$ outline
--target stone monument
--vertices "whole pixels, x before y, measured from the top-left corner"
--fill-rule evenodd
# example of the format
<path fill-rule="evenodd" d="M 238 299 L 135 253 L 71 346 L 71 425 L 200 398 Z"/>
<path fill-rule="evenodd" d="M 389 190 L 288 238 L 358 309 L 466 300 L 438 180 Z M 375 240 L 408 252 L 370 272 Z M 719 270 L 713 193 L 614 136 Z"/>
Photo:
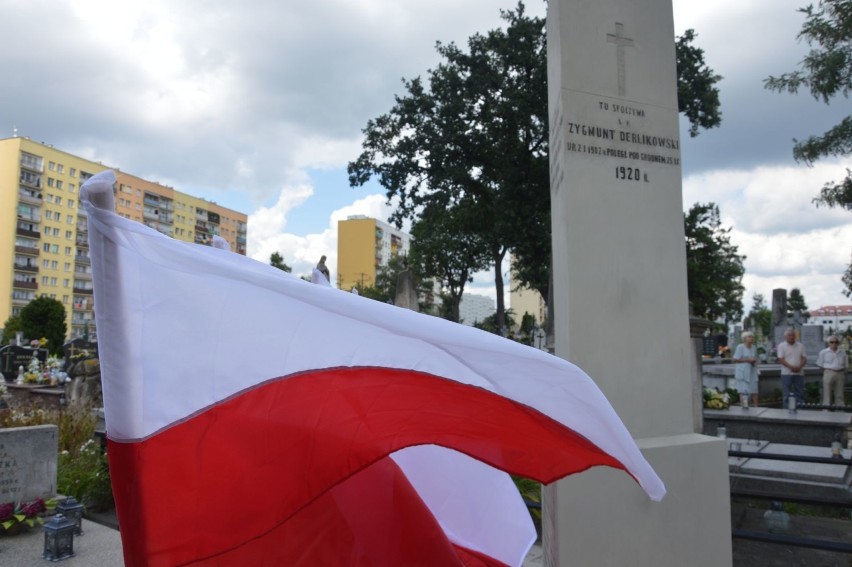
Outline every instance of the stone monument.
<path fill-rule="evenodd" d="M 725 441 L 695 433 L 684 237 L 672 0 L 551 0 L 548 4 L 548 80 L 556 354 L 580 366 L 598 383 L 667 487 L 668 495 L 661 503 L 652 503 L 631 479 L 604 466 L 571 476 L 544 489 L 544 565 L 667 565 L 718 566 L 731 564 L 731 536 L 727 449 Z M 615 321 L 626 340 L 615 348 L 607 338 Z"/>
<path fill-rule="evenodd" d="M 394 305 L 404 308 L 419 312 L 419 305 L 417 289 L 413 274 L 407 264 L 408 263 L 404 263 L 404 269 L 398 273 L 395 291 Z"/>

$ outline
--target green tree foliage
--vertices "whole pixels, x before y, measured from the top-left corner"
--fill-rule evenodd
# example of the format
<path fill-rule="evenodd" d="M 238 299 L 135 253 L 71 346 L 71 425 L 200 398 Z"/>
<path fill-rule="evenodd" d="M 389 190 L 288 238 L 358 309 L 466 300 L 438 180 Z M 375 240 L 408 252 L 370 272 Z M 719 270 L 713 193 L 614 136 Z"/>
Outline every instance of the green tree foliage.
<path fill-rule="evenodd" d="M 420 302 L 421 311 L 428 311 L 431 306 L 432 283 L 428 279 L 421 277 L 421 273 L 416 265 L 409 265 L 405 257 L 399 255 L 391 258 L 387 265 L 378 267 L 374 284 L 359 283 L 354 286 L 359 294 L 364 297 L 385 303 L 393 303 L 396 296 L 396 288 L 399 275 L 407 266 L 412 270 L 417 286 L 418 296 L 424 300 Z"/>
<path fill-rule="evenodd" d="M 419 273 L 428 274 L 441 283 L 443 297 L 442 316 L 452 321 L 459 322 L 459 307 L 466 283 L 472 282 L 472 275 L 477 271 L 485 269 L 490 265 L 491 255 L 486 242 L 479 237 L 477 225 L 481 220 L 474 205 L 464 202 L 450 209 L 432 205 L 425 207 L 418 220 L 411 227 L 412 242 L 409 259 Z"/>
<path fill-rule="evenodd" d="M 270 265 L 286 272 L 290 273 L 292 272 L 292 268 L 284 262 L 283 257 L 276 251 L 271 254 L 270 259 Z"/>
<path fill-rule="evenodd" d="M 22 322 L 19 315 L 12 315 L 5 321 L 3 329 L 2 337 L 0 337 L 0 345 L 7 345 L 10 341 L 16 337 L 16 333 L 22 330 Z"/>
<path fill-rule="evenodd" d="M 850 261 L 850 264 L 842 277 L 842 281 L 845 287 L 844 294 L 852 300 L 852 261 Z"/>
<path fill-rule="evenodd" d="M 65 317 L 66 317 L 64 306 L 57 300 L 45 296 L 41 296 L 29 302 L 21 311 L 21 330 L 26 338 L 32 340 L 44 337 L 48 340 L 47 347 L 51 354 L 61 355 L 67 329 Z"/>
<path fill-rule="evenodd" d="M 840 95 L 847 99 L 852 87 L 852 0 L 820 0 L 816 6 L 812 4 L 799 10 L 805 15 L 805 21 L 796 39 L 806 41 L 812 48 L 801 63 L 799 69 L 776 77 L 772 76 L 765 80 L 765 87 L 773 91 L 797 93 L 800 88 L 807 88 L 814 98 L 828 104 L 833 97 Z M 794 140 L 794 159 L 811 165 L 820 158 L 830 156 L 847 156 L 852 154 L 852 116 L 847 116 L 840 123 L 819 136 L 811 136 L 803 141 Z M 852 211 L 852 172 L 848 168 L 846 178 L 838 182 L 827 182 L 814 202 L 832 207 L 837 206 Z"/>
<path fill-rule="evenodd" d="M 696 315 L 712 320 L 723 319 L 727 322 L 737 320 L 742 316 L 743 308 L 742 298 L 744 290 L 742 279 L 745 272 L 743 265 L 744 256 L 737 254 L 738 247 L 731 244 L 729 234 L 732 229 L 722 227 L 718 206 L 713 203 L 701 204 L 696 202 L 685 215 L 685 223 L 688 293 Z"/>
<path fill-rule="evenodd" d="M 466 52 L 455 45 L 436 44 L 443 61 L 425 79 L 403 80 L 405 95 L 397 95 L 391 111 L 367 122 L 361 155 L 348 165 L 350 186 L 361 186 L 376 177 L 390 199 L 396 197 L 398 205 L 390 220 L 400 226 L 404 218 L 415 220 L 427 208 L 431 213 L 419 222 L 422 233 L 428 233 L 428 223 L 446 224 L 446 218 L 433 212 L 438 208 L 476 207 L 477 221 L 462 233 L 471 245 L 487 248 L 494 271 L 498 321 L 504 322 L 502 261 L 511 250 L 517 285 L 537 290 L 545 298 L 549 297 L 551 255 L 546 43 L 544 19 L 527 16 L 522 2 L 514 10 L 501 12 L 507 27 L 470 37 Z M 703 51 L 691 45 L 696 34 L 691 30 L 676 42 L 680 74 L 685 78 L 679 85 L 679 106 L 692 123 L 692 132 L 720 124 L 717 83 L 720 78 L 704 65 Z M 434 256 L 441 251 L 433 247 L 433 258 L 424 268 L 429 270 L 452 261 L 435 262 Z M 446 283 L 446 273 L 428 273 Z"/>
<path fill-rule="evenodd" d="M 697 136 L 701 127 L 707 129 L 719 126 L 721 122 L 719 91 L 716 85 L 722 78 L 705 64 L 703 50 L 693 45 L 693 41 L 697 34 L 691 29 L 687 29 L 682 36 L 676 38 L 677 81 L 679 110 L 687 117 L 690 123 L 690 128 L 689 132 L 691 137 Z"/>
<path fill-rule="evenodd" d="M 762 294 L 755 293 L 753 297 L 753 303 L 746 320 L 745 327 L 748 329 L 753 329 L 759 333 L 764 338 L 771 337 L 772 311 L 768 307 Z"/>
<path fill-rule="evenodd" d="M 798 311 L 801 315 L 803 323 L 809 319 L 808 308 L 803 295 L 798 288 L 793 288 L 790 292 L 787 303 L 787 315 L 789 319 L 791 317 Z"/>
<path fill-rule="evenodd" d="M 513 311 L 510 307 L 505 314 L 505 321 L 504 326 L 498 325 L 497 320 L 496 313 L 493 314 L 487 317 L 482 321 L 474 322 L 474 327 L 496 334 L 507 337 L 514 338 L 512 330 L 516 324 Z"/>

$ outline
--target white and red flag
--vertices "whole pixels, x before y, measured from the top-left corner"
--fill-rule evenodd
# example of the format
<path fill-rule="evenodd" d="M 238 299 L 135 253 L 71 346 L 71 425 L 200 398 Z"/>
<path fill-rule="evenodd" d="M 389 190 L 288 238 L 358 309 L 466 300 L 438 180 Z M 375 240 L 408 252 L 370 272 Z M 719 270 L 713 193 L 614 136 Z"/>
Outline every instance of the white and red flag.
<path fill-rule="evenodd" d="M 655 501 L 664 497 L 664 487 L 599 389 L 580 369 L 559 358 L 485 332 L 304 281 L 275 268 L 224 250 L 177 241 L 113 213 L 113 172 L 103 172 L 86 181 L 81 196 L 87 212 L 111 475 L 127 566 L 218 565 L 520 565 L 535 536 L 529 516 L 507 472 L 548 483 L 599 464 L 626 470 Z"/>

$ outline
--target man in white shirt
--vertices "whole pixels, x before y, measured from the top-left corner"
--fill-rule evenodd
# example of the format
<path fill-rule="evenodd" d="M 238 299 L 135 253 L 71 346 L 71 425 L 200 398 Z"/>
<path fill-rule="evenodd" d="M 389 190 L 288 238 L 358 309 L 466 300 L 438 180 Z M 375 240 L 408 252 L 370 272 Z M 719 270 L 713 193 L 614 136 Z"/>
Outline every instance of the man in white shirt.
<path fill-rule="evenodd" d="M 816 364 L 824 370 L 823 378 L 822 405 L 827 406 L 831 405 L 831 396 L 833 392 L 834 405 L 845 405 L 844 394 L 844 390 L 845 374 L 848 367 L 848 360 L 847 353 L 843 350 L 839 349 L 839 340 L 837 336 L 830 336 L 828 342 L 829 347 L 824 349 L 819 353 Z"/>
<path fill-rule="evenodd" d="M 786 407 L 790 395 L 795 395 L 797 405 L 804 404 L 804 377 L 802 371 L 807 361 L 804 346 L 796 340 L 794 328 L 788 328 L 785 333 L 785 342 L 778 345 L 777 350 L 778 361 L 782 365 L 780 370 L 781 376 L 783 400 Z"/>

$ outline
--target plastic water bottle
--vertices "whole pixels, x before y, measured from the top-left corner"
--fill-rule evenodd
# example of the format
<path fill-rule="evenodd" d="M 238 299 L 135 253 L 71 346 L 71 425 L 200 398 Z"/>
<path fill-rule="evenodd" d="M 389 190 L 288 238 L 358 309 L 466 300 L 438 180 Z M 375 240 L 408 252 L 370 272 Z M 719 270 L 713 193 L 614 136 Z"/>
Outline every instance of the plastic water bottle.
<path fill-rule="evenodd" d="M 724 439 L 726 438 L 726 427 L 724 423 L 720 422 L 717 428 L 717 437 Z"/>
<path fill-rule="evenodd" d="M 797 412 L 796 403 L 796 399 L 795 395 L 790 395 L 789 397 L 788 395 L 787 406 L 790 413 L 795 413 Z"/>

